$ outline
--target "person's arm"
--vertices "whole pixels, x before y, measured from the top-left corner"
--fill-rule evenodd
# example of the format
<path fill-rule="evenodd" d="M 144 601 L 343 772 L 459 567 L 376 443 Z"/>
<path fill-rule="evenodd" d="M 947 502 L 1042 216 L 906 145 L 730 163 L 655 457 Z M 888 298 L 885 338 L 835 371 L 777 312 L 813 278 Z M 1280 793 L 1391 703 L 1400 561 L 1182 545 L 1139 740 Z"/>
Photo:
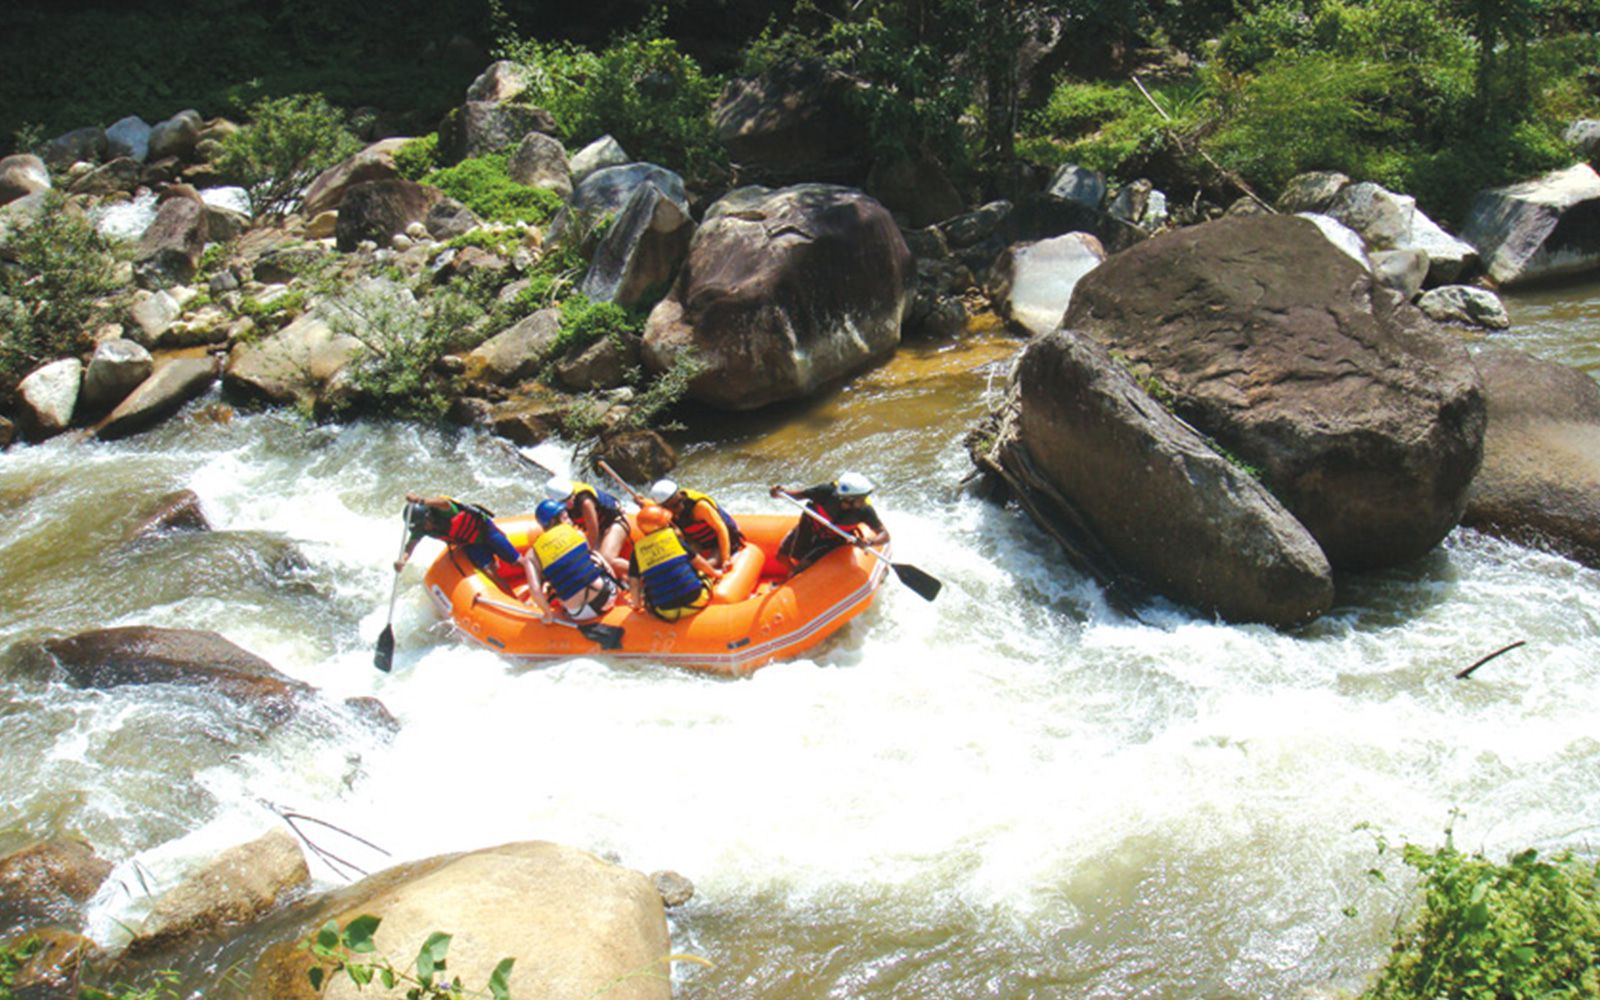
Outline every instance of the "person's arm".
<path fill-rule="evenodd" d="M 698 553 L 694 553 L 691 557 L 691 562 L 695 569 L 705 577 L 711 580 L 721 579 L 725 571 L 716 567 Z"/>
<path fill-rule="evenodd" d="M 644 611 L 644 588 L 636 557 L 630 557 L 627 571 L 628 584 L 627 599 L 630 607 L 637 611 Z"/>
<path fill-rule="evenodd" d="M 549 619 L 554 613 L 544 591 L 544 585 L 537 560 L 531 548 L 521 556 L 521 562 L 528 579 L 528 603 L 539 609 L 542 615 Z"/>
<path fill-rule="evenodd" d="M 862 520 L 854 526 L 862 536 L 857 543 L 858 547 L 881 546 L 889 541 L 890 536 L 877 513 L 870 505 L 862 509 Z M 869 534 L 865 531 L 869 528 L 873 531 Z"/>
<path fill-rule="evenodd" d="M 425 498 L 413 493 L 407 493 L 405 498 L 408 505 L 414 504 L 449 511 L 455 506 L 448 498 L 442 497 Z M 409 533 L 402 555 L 394 564 L 394 568 L 397 573 L 402 570 L 423 536 L 423 532 L 413 527 Z"/>
<path fill-rule="evenodd" d="M 577 505 L 578 509 L 575 517 L 587 539 L 591 549 L 598 552 L 600 543 L 600 519 L 597 505 L 592 497 L 585 495 L 579 498 Z"/>
<path fill-rule="evenodd" d="M 731 542 L 724 518 L 706 500 L 696 502 L 693 516 L 709 526 L 716 535 L 721 564 L 726 566 L 730 559 Z"/>

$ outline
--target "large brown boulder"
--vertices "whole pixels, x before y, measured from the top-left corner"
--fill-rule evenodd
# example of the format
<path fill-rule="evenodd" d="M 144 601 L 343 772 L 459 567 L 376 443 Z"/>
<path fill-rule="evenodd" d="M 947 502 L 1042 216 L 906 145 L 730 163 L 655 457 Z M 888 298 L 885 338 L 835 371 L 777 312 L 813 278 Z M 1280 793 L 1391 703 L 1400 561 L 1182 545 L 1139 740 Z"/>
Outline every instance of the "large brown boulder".
<path fill-rule="evenodd" d="M 651 313 L 645 328 L 645 363 L 652 371 L 667 371 L 680 351 L 691 350 L 706 366 L 688 390 L 693 397 L 726 409 L 749 410 L 783 400 L 801 398 L 892 353 L 898 343 L 913 280 L 912 258 L 898 227 L 883 206 L 857 190 L 827 185 L 799 185 L 774 191 L 758 188 L 735 191 L 711 207 L 690 245 L 688 256 L 670 293 Z"/>
<path fill-rule="evenodd" d="M 1029 342 L 1014 368 L 1006 400 L 973 440 L 974 458 L 981 469 L 999 477 L 1035 520 L 1062 543 L 1074 561 L 1110 586 L 1125 593 L 1157 593 L 1231 621 L 1294 626 L 1321 615 L 1331 606 L 1333 588 L 1329 564 L 1311 536 L 1259 483 L 1218 453 L 1197 433 L 1158 404 L 1103 347 L 1087 337 L 1062 328 Z"/>
<path fill-rule="evenodd" d="M 1483 465 L 1472 485 L 1462 523 L 1511 540 L 1551 548 L 1591 566 L 1600 567 L 1600 387 L 1587 373 L 1507 348 L 1483 351 L 1476 357 L 1489 410 Z"/>
<path fill-rule="evenodd" d="M 332 918 L 342 927 L 358 915 L 369 914 L 382 918 L 374 939 L 379 951 L 405 965 L 434 931 L 454 934 L 447 957 L 449 974 L 470 987 L 483 988 L 499 960 L 514 957 L 509 993 L 518 998 L 606 996 L 607 1000 L 665 1000 L 672 995 L 665 963 L 670 939 L 661 900 L 645 876 L 576 849 L 545 842 L 524 842 L 416 862 L 383 872 L 335 894 L 310 911 L 300 933 L 310 933 Z M 400 996 L 404 986 L 386 992 L 375 984 L 360 992 L 344 977 L 336 977 L 321 995 L 312 990 L 306 976 L 310 958 L 292 939 L 267 949 L 250 978 L 249 1000 L 352 1000 Z"/>
<path fill-rule="evenodd" d="M 1076 285 L 1063 325 L 1091 334 L 1169 395 L 1176 414 L 1263 474 L 1261 479 L 1311 533 L 1336 569 L 1380 567 L 1405 562 L 1430 549 L 1457 524 L 1482 455 L 1485 414 L 1479 375 L 1464 347 L 1330 243 L 1312 221 L 1296 217 L 1262 215 L 1225 219 L 1165 234 L 1114 255 Z"/>
<path fill-rule="evenodd" d="M 266 661 L 242 649 L 215 632 L 147 626 L 125 626 L 85 632 L 43 642 L 43 648 L 55 662 L 64 681 L 72 687 L 102 690 L 120 686 L 159 683 L 212 688 L 273 718 L 281 720 L 293 712 L 295 699 L 311 692 L 311 688 L 280 673 Z"/>
<path fill-rule="evenodd" d="M 308 219 L 324 211 L 338 208 L 348 190 L 354 185 L 374 181 L 395 179 L 400 176 L 394 158 L 395 153 L 411 139 L 403 137 L 390 137 L 372 144 L 348 159 L 324 171 L 315 178 L 307 188 L 300 211 Z"/>
<path fill-rule="evenodd" d="M 74 839 L 55 839 L 35 842 L 0 857 L 0 939 L 18 930 L 46 924 L 77 926 L 84 906 L 112 871 L 113 864 L 97 856 L 89 843 Z"/>
<path fill-rule="evenodd" d="M 439 189 L 398 178 L 351 185 L 345 192 L 339 209 L 335 235 L 337 249 L 343 252 L 353 251 L 362 240 L 372 240 L 380 246 L 387 246 L 394 235 L 404 233 L 411 224 L 425 222 L 430 212 L 445 196 Z"/>

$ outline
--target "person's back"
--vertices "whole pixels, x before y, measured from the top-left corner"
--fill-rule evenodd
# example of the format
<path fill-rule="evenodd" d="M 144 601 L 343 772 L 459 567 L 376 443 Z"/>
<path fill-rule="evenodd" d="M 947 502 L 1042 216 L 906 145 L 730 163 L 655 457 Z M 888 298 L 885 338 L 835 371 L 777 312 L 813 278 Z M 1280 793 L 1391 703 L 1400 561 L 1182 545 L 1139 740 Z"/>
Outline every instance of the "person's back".
<path fill-rule="evenodd" d="M 543 588 L 548 586 L 569 617 L 578 622 L 600 616 L 614 604 L 616 594 L 615 581 L 590 546 L 587 537 L 571 523 L 564 506 L 558 501 L 546 500 L 537 507 L 536 517 L 542 529 L 523 560 L 530 579 L 529 600 L 548 614 L 553 612 Z"/>
<path fill-rule="evenodd" d="M 676 621 L 698 612 L 709 603 L 710 595 L 706 577 L 716 575 L 716 571 L 703 557 L 691 552 L 672 522 L 671 514 L 662 507 L 652 505 L 642 508 L 637 519 L 643 535 L 635 544 L 628 572 L 635 582 L 633 590 L 637 601 L 654 614 L 667 621 Z"/>
<path fill-rule="evenodd" d="M 654 502 L 666 508 L 672 515 L 673 523 L 683 534 L 693 549 L 717 567 L 726 569 L 731 559 L 744 545 L 743 537 L 735 519 L 707 494 L 681 487 L 670 479 L 662 479 L 652 485 L 650 495 Z"/>

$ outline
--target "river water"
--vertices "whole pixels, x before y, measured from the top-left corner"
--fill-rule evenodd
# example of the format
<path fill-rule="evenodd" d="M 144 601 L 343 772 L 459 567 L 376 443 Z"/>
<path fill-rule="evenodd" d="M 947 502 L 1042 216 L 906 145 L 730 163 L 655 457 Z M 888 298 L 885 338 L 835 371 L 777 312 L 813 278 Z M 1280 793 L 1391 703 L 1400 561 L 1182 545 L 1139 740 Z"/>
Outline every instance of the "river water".
<path fill-rule="evenodd" d="M 696 899 L 671 915 L 674 946 L 716 963 L 676 974 L 679 997 L 1301 997 L 1358 989 L 1381 961 L 1411 881 L 1386 842 L 1455 843 L 1499 858 L 1524 847 L 1588 849 L 1600 836 L 1600 572 L 1463 530 L 1411 567 L 1342 581 L 1334 613 L 1297 634 L 1223 625 L 1158 602 L 1122 615 L 1021 514 L 970 498 L 956 487 L 970 469 L 959 440 L 1000 386 L 1015 340 L 979 336 L 958 346 L 905 346 L 893 362 L 814 403 L 685 429 L 679 482 L 715 493 L 733 510 L 773 510 L 768 483 L 812 483 L 853 467 L 874 477 L 897 555 L 945 581 L 933 605 L 889 579 L 874 608 L 812 654 L 739 680 L 585 658 L 533 668 L 463 644 L 439 625 L 419 585 L 427 543 L 401 578 L 393 674 L 372 669 L 373 642 L 384 625 L 404 491 L 448 492 L 508 512 L 531 508 L 542 483 L 487 437 L 393 425 L 310 426 L 282 413 L 179 420 L 128 442 L 17 447 L 0 457 L 1 649 L 84 629 L 134 623 L 213 629 L 325 693 L 309 710 L 276 727 L 231 710 L 210 693 L 157 687 L 86 693 L 21 677 L 0 682 L 0 851 L 49 833 L 81 832 L 118 867 L 91 910 L 92 935 L 114 942 L 186 865 L 282 823 L 273 808 L 308 814 L 369 841 L 385 854 L 326 827 L 303 827 L 324 849 L 359 868 L 513 840 L 547 839 L 595 850 L 640 870 L 675 869 L 696 883 Z M 1600 368 L 1600 285 L 1511 301 L 1516 328 L 1496 337 L 1593 370 Z M 217 531 L 129 542 L 123 536 L 162 495 L 192 488 Z M 340 706 L 353 695 L 378 696 L 401 723 L 392 737 Z M 1458 682 L 1455 671 L 1516 639 L 1527 643 Z M 193 995 L 236 996 L 213 972 L 194 971 Z M 532 453 L 557 468 L 571 460 L 559 444 Z M 343 884 L 333 867 L 312 859 L 320 884 Z"/>

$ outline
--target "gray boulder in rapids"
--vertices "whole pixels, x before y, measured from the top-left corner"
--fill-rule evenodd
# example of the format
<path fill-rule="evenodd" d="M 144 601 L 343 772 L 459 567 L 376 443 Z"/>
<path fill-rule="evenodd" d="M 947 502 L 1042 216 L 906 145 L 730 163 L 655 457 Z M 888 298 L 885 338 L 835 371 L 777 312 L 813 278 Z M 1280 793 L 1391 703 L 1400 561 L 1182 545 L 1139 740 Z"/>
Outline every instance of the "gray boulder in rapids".
<path fill-rule="evenodd" d="M 725 409 L 746 410 L 807 395 L 888 355 L 897 346 L 914 276 L 910 253 L 892 217 L 879 203 L 855 189 L 813 183 L 776 190 L 739 189 L 712 207 L 691 243 L 686 261 L 669 295 L 653 309 L 646 325 L 644 360 L 651 371 L 666 371 L 680 351 L 691 349 L 707 367 L 689 387 L 693 397 Z"/>
<path fill-rule="evenodd" d="M 1159 236 L 1111 258 L 1077 284 L 1063 325 L 1092 335 L 1169 391 L 1176 414 L 1262 473 L 1263 481 L 1317 540 L 1334 569 L 1379 567 L 1406 562 L 1433 547 L 1457 524 L 1482 455 L 1485 412 L 1479 376 L 1464 347 L 1321 236 L 1314 223 L 1295 216 L 1256 216 L 1224 219 Z"/>
<path fill-rule="evenodd" d="M 1321 615 L 1330 607 L 1334 591 L 1328 562 L 1310 535 L 1260 484 L 1215 452 L 1199 434 L 1161 407 L 1101 345 L 1071 330 L 1060 329 L 1031 341 L 1016 362 L 1005 402 L 975 438 L 974 459 L 981 469 L 1002 479 L 1034 520 L 1060 541 L 1074 561 L 1116 590 L 1159 593 L 1230 621 L 1294 626 Z"/>

